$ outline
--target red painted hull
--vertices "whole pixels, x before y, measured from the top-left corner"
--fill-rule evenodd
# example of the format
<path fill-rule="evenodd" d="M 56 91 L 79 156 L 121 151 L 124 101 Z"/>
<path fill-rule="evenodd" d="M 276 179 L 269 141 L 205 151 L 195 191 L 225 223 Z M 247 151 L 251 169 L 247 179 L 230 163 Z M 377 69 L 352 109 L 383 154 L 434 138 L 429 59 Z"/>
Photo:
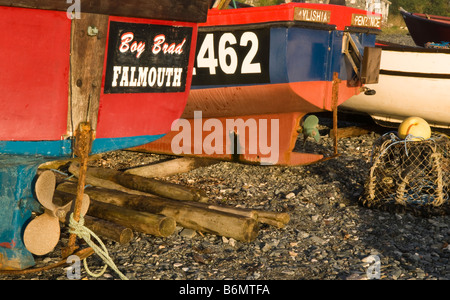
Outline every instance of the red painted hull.
<path fill-rule="evenodd" d="M 205 22 L 208 5 L 207 0 L 128 0 L 122 3 L 111 0 L 74 1 L 26 0 L 14 1 L 0 0 L 0 234 L 0 270 L 21 270 L 35 265 L 34 257 L 25 241 L 24 233 L 32 218 L 32 212 L 41 210 L 34 193 L 37 168 L 44 162 L 64 157 L 71 157 L 77 145 L 74 133 L 83 122 L 89 121 L 96 134 L 90 153 L 99 153 L 131 147 L 150 142 L 170 131 L 171 123 L 180 117 L 185 106 L 190 89 L 198 28 L 197 22 Z M 51 234 L 51 229 L 41 222 L 41 234 Z"/>
<path fill-rule="evenodd" d="M 2 28 L 0 35 L 2 42 L 0 48 L 0 107 L 0 141 L 58 141 L 71 134 L 67 129 L 71 119 L 68 115 L 70 88 L 69 82 L 70 74 L 71 28 L 72 20 L 67 18 L 66 12 L 8 7 L 0 6 L 0 28 Z M 114 138 L 159 135 L 167 133 L 173 120 L 180 117 L 186 104 L 190 89 L 197 33 L 197 24 L 185 22 L 155 20 L 110 16 L 108 23 L 117 22 L 158 25 L 177 26 L 192 28 L 192 40 L 188 62 L 185 88 L 183 92 L 129 93 L 112 94 L 104 92 L 106 66 L 109 53 L 105 54 L 101 93 L 99 102 L 98 119 L 96 126 L 96 138 Z"/>
<path fill-rule="evenodd" d="M 204 89 L 191 90 L 182 118 L 188 119 L 193 118 L 194 111 L 202 111 L 204 117 L 216 118 L 217 117 L 232 117 L 250 115 L 277 114 L 293 112 L 311 113 L 325 110 L 332 111 L 331 97 L 332 89 L 332 82 L 319 81 L 317 82 L 299 82 L 283 84 L 275 84 Z M 347 88 L 348 84 L 345 80 L 340 83 L 338 106 L 346 100 L 355 95 L 359 94 L 360 88 Z M 282 104 L 278 101 L 274 101 L 274 99 L 282 99 Z"/>
<path fill-rule="evenodd" d="M 367 12 L 363 10 L 337 5 L 328 5 L 308 3 L 290 3 L 287 4 L 265 7 L 244 8 L 235 10 L 231 9 L 227 10 L 211 10 L 208 15 L 208 21 L 200 26 L 212 26 L 235 25 L 255 23 L 262 23 L 278 21 L 292 21 L 297 7 L 314 10 L 329 11 L 330 15 L 327 22 L 330 24 L 336 25 L 336 30 L 344 30 L 348 26 L 354 26 L 352 18 L 354 14 L 361 15 L 367 15 Z M 309 15 L 310 20 L 301 20 L 308 22 L 317 22 L 317 20 L 311 20 L 314 16 Z M 379 20 L 377 24 L 379 26 Z"/>
<path fill-rule="evenodd" d="M 71 22 L 64 13 L 52 11 L 42 11 L 4 7 L 0 7 L 0 23 L 2 44 L 0 48 L 0 97 L 0 140 L 59 140 L 66 132 L 67 124 L 68 102 L 69 62 Z"/>

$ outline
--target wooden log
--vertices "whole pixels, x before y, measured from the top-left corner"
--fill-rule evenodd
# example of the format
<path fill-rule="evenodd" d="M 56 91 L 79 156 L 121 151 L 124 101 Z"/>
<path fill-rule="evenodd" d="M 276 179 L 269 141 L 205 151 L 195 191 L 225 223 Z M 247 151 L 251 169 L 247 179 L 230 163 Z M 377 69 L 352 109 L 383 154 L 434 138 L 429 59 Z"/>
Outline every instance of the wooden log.
<path fill-rule="evenodd" d="M 171 176 L 176 174 L 185 173 L 198 168 L 213 165 L 220 162 L 217 160 L 202 158 L 198 158 L 182 157 L 180 158 L 173 159 L 166 161 L 160 162 L 153 164 L 129 169 L 123 172 L 129 174 L 137 175 L 149 178 L 160 177 L 166 177 Z"/>
<path fill-rule="evenodd" d="M 85 215 L 84 218 L 85 222 L 85 226 L 91 230 L 95 233 L 99 235 L 123 244 L 129 243 L 133 237 L 133 231 L 129 228 L 104 220 L 96 218 L 91 216 Z M 63 206 L 67 204 L 74 199 L 75 195 L 56 190 L 53 197 L 53 203 L 59 206 Z M 57 215 L 61 223 L 69 224 L 70 215 L 64 214 Z"/>
<path fill-rule="evenodd" d="M 44 170 L 57 170 L 66 165 L 68 165 L 74 162 L 77 162 L 78 158 L 70 158 L 72 159 L 57 160 L 44 163 L 39 166 L 38 173 L 43 171 Z M 88 157 L 88 161 L 92 161 L 97 160 L 101 158 L 102 154 L 93 154 L 95 155 L 91 155 Z"/>
<path fill-rule="evenodd" d="M 93 200 L 91 198 L 91 203 L 88 212 L 89 215 L 102 219 L 107 220 L 143 233 L 149 234 L 162 237 L 166 237 L 174 233 L 176 225 L 175 220 L 170 217 L 141 211 L 137 211 L 123 207 L 121 207 L 111 204 Z"/>
<path fill-rule="evenodd" d="M 93 169 L 89 167 L 89 171 L 86 177 L 86 183 L 91 185 L 108 189 L 112 189 L 131 194 L 142 195 L 149 195 L 146 193 L 127 188 L 110 180 L 97 177 L 92 175 Z M 70 164 L 69 171 L 70 173 L 77 177 L 79 176 L 79 167 L 76 163 Z M 115 170 L 109 169 L 105 169 L 105 172 L 109 171 L 113 175 Z"/>
<path fill-rule="evenodd" d="M 205 202 L 206 197 L 198 196 L 195 189 L 185 188 L 179 185 L 172 184 L 161 182 L 153 183 L 155 187 L 152 190 L 152 179 L 123 173 L 112 169 L 93 168 L 89 168 L 88 171 L 87 181 L 92 185 L 109 189 L 113 189 L 127 193 L 148 196 L 152 196 L 147 193 L 133 190 L 132 188 L 137 188 L 151 193 L 158 194 L 157 187 L 160 187 L 159 196 L 177 200 L 195 200 L 190 204 L 199 206 L 206 209 L 221 211 L 248 217 L 256 218 L 259 222 L 282 228 L 289 222 L 290 218 L 289 214 L 250 209 L 227 207 L 202 203 L 197 203 L 193 202 L 198 199 L 199 202 Z M 71 166 L 69 170 L 76 174 L 78 171 Z M 128 187 L 125 187 L 115 182 L 122 183 Z M 165 189 L 168 193 L 162 193 Z M 170 187 L 173 187 L 173 191 L 171 191 Z M 115 180 L 116 182 L 110 181 Z"/>
<path fill-rule="evenodd" d="M 195 230 L 233 238 L 240 241 L 248 242 L 252 241 L 256 238 L 259 229 L 255 214 L 250 213 L 246 216 L 220 211 L 210 209 L 196 205 L 189 201 L 180 201 L 168 199 L 164 199 L 154 196 L 133 195 L 114 190 L 92 187 L 87 187 L 86 192 L 91 198 L 100 201 L 135 210 L 149 212 L 155 214 L 159 214 L 171 217 L 181 226 Z M 75 184 L 68 182 L 58 185 L 58 190 L 71 193 L 75 192 Z"/>
<path fill-rule="evenodd" d="M 206 202 L 208 199 L 205 192 L 201 190 L 195 188 L 191 188 L 176 184 L 161 181 L 136 175 L 119 173 L 115 176 L 114 181 L 120 184 L 125 187 L 141 191 L 176 200 L 193 201 Z"/>
<path fill-rule="evenodd" d="M 146 195 L 148 193 L 176 200 L 197 201 L 206 202 L 208 198 L 205 193 L 201 190 L 150 178 L 146 178 L 138 175 L 126 174 L 117 170 L 101 168 L 89 168 L 88 173 L 87 182 L 92 185 L 111 189 L 115 189 L 132 194 Z M 68 170 L 76 176 L 79 173 L 76 164 L 72 164 Z"/>
<path fill-rule="evenodd" d="M 287 223 L 289 222 L 290 218 L 289 214 L 285 213 L 271 212 L 267 211 L 250 209 L 242 208 L 237 208 L 226 206 L 213 205 L 209 204 L 201 203 L 193 203 L 190 205 L 195 205 L 201 207 L 212 210 L 220 211 L 248 217 L 252 218 L 256 218 L 257 222 L 268 224 L 280 228 L 284 228 Z"/>
<path fill-rule="evenodd" d="M 115 241 L 123 245 L 128 243 L 132 240 L 134 235 L 132 229 L 106 220 L 101 219 L 86 215 L 84 218 L 85 222 L 85 226 L 91 230 L 98 235 Z"/>

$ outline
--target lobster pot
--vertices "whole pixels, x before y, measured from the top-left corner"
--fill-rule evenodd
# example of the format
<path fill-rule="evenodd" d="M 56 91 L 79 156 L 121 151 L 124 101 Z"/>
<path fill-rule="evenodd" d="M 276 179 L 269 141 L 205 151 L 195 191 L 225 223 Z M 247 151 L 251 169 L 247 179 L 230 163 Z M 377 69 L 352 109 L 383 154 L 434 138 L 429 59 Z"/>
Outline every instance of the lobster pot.
<path fill-rule="evenodd" d="M 377 208 L 393 212 L 411 212 L 415 214 L 424 216 L 449 214 L 450 210 L 449 194 L 450 176 L 450 139 L 445 135 L 433 135 L 430 139 L 417 141 L 409 139 L 402 140 L 392 133 L 382 137 L 374 144 L 372 156 L 372 163 L 368 177 L 365 184 L 364 192 L 360 200 L 365 207 Z"/>

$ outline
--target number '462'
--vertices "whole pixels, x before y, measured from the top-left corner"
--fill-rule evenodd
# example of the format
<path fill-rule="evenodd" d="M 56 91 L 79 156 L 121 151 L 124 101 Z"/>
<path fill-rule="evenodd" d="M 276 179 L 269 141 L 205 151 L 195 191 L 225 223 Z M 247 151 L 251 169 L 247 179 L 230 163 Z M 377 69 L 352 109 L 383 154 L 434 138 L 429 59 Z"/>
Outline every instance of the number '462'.
<path fill-rule="evenodd" d="M 239 60 L 238 53 L 233 46 L 239 43 L 233 33 L 223 33 L 220 38 L 218 43 L 217 54 L 218 58 L 216 58 L 214 35 L 213 33 L 207 33 L 197 55 L 197 68 L 208 68 L 211 75 L 215 75 L 218 66 L 226 74 L 235 74 L 239 64 Z M 240 38 L 239 46 L 244 47 L 251 45 L 250 48 L 243 59 L 240 72 L 243 74 L 250 74 L 261 73 L 261 64 L 253 61 L 258 52 L 259 46 L 258 36 L 253 32 L 244 32 Z"/>

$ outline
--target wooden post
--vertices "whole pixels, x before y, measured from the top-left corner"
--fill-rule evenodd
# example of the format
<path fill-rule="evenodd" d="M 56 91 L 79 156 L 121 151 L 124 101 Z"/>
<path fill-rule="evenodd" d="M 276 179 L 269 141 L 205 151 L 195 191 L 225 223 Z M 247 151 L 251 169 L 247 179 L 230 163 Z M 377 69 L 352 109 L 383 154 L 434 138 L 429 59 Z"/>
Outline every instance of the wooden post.
<path fill-rule="evenodd" d="M 83 198 L 85 185 L 87 168 L 88 159 L 94 137 L 94 134 L 92 130 L 89 122 L 84 122 L 80 124 L 76 134 L 75 144 L 74 151 L 75 149 L 75 154 L 80 160 L 80 172 L 78 180 L 77 190 L 73 214 L 74 221 L 79 222 L 80 219 L 81 209 Z M 62 248 L 62 257 L 64 258 L 70 256 L 74 252 L 77 247 L 75 246 L 76 238 L 76 234 L 70 234 L 68 243 L 66 248 Z"/>
<path fill-rule="evenodd" d="M 332 95 L 332 99 L 333 121 L 334 143 L 334 155 L 338 155 L 338 109 L 339 89 L 339 85 L 341 81 L 338 77 L 340 73 L 334 72 L 333 76 Z"/>

